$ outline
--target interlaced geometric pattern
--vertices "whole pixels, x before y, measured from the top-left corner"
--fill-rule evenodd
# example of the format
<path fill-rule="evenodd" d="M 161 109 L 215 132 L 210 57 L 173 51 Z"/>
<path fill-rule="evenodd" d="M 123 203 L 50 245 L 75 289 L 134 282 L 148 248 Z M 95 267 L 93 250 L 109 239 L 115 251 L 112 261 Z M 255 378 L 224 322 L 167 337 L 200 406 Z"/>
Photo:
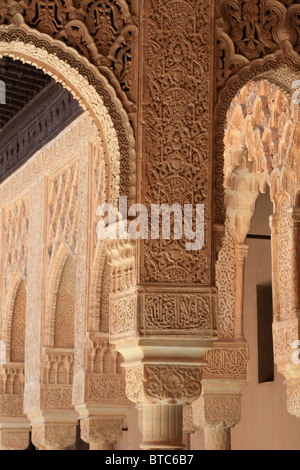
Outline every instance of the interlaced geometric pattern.
<path fill-rule="evenodd" d="M 50 180 L 49 191 L 49 221 L 47 247 L 49 259 L 53 258 L 58 247 L 63 242 L 67 243 L 74 252 L 76 248 L 76 237 L 78 217 L 78 175 L 79 171 L 78 160 L 57 176 Z"/>
<path fill-rule="evenodd" d="M 70 349 L 74 348 L 75 324 L 75 314 L 76 292 L 76 273 L 75 264 L 73 259 L 70 255 L 67 259 L 63 269 L 57 293 L 56 304 L 55 321 L 54 344 L 55 348 L 66 348 Z"/>
<path fill-rule="evenodd" d="M 22 281 L 19 286 L 15 299 L 12 322 L 11 331 L 11 341 L 10 358 L 11 362 L 16 362 L 20 363 L 25 361 L 25 342 L 26 320 L 26 289 L 24 281 Z"/>
<path fill-rule="evenodd" d="M 5 269 L 6 277 L 4 281 L 6 290 L 10 274 L 13 274 L 18 267 L 26 278 L 27 274 L 27 246 L 29 217 L 29 210 L 28 197 L 24 197 L 10 207 L 4 212 L 3 229 L 4 238 L 3 243 L 3 266 Z"/>

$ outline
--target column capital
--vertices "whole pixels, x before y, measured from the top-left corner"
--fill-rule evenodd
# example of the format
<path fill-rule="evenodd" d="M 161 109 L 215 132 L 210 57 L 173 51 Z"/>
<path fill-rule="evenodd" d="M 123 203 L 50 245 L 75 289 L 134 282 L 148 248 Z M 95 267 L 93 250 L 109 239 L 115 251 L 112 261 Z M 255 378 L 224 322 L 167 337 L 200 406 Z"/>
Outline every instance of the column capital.
<path fill-rule="evenodd" d="M 279 232 L 280 215 L 278 214 L 274 214 L 269 217 L 269 225 L 271 229 L 273 235 L 277 235 Z"/>
<path fill-rule="evenodd" d="M 291 227 L 298 228 L 300 228 L 300 207 L 292 207 L 289 211 L 289 212 L 291 216 Z"/>
<path fill-rule="evenodd" d="M 248 255 L 249 249 L 249 245 L 245 244 L 237 244 L 236 247 L 237 261 L 244 262 Z"/>
<path fill-rule="evenodd" d="M 78 418 L 78 414 L 75 412 L 61 410 L 57 412 L 44 412 L 29 414 L 28 417 L 31 421 L 32 425 L 32 441 L 35 447 L 41 450 L 65 450 L 76 444 Z"/>
<path fill-rule="evenodd" d="M 13 419 L 10 420 L 6 419 L 5 422 L 0 422 L 0 450 L 14 451 L 27 450 L 30 444 L 30 434 L 31 426 L 29 422 L 24 419 L 19 422 Z"/>
<path fill-rule="evenodd" d="M 83 441 L 91 445 L 110 445 L 115 443 L 122 439 L 123 433 L 123 419 L 106 418 L 100 419 L 102 418 L 88 418 L 82 419 L 80 423 L 81 427 L 81 437 Z"/>
<path fill-rule="evenodd" d="M 229 381 L 211 380 L 203 380 L 202 383 L 203 391 L 200 399 L 193 403 L 193 413 L 195 426 L 204 427 L 226 427 L 231 428 L 239 424 L 241 417 L 241 403 L 242 389 L 246 386 L 246 381 L 233 380 Z"/>
<path fill-rule="evenodd" d="M 32 441 L 35 447 L 41 450 L 62 450 L 67 449 L 72 446 L 76 443 L 76 424 L 71 424 L 73 425 L 60 423 L 58 424 L 48 424 L 34 425 L 32 429 Z"/>
<path fill-rule="evenodd" d="M 201 394 L 201 367 L 194 366 L 167 364 L 153 364 L 149 365 L 141 365 L 132 368 L 126 367 L 126 392 L 129 399 L 134 402 L 141 403 L 156 404 L 154 403 L 167 404 L 187 405 L 197 399 Z"/>

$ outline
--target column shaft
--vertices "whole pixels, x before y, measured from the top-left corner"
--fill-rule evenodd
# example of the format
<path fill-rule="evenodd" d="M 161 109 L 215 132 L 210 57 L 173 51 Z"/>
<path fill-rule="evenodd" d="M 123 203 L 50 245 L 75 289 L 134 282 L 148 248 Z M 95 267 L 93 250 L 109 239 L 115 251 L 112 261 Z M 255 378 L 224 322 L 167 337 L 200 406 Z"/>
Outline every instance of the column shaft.
<path fill-rule="evenodd" d="M 184 449 L 183 436 L 183 405 L 153 404 L 145 404 L 143 407 L 143 443 L 141 447 L 146 450 L 165 449 Z"/>
<path fill-rule="evenodd" d="M 98 451 L 113 450 L 114 447 L 112 443 L 101 443 L 103 442 L 95 443 L 94 442 L 90 444 L 90 451 Z"/>
<path fill-rule="evenodd" d="M 228 427 L 223 427 L 219 426 L 217 427 L 206 427 L 204 431 L 205 437 L 205 449 L 208 451 L 227 451 L 231 450 L 231 429 Z"/>

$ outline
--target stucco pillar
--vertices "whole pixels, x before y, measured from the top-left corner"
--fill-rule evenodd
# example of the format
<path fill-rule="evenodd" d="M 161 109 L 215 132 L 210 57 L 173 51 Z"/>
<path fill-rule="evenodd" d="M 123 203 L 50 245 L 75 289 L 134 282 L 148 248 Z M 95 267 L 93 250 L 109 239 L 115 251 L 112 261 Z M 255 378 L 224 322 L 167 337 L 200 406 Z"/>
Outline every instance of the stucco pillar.
<path fill-rule="evenodd" d="M 145 366 L 141 364 L 134 368 L 126 368 L 126 381 L 128 398 L 132 401 L 138 403 L 140 414 L 142 411 L 142 427 L 143 439 L 141 444 L 141 448 L 147 450 L 176 450 L 185 448 L 183 429 L 183 414 L 184 407 L 199 397 L 201 393 L 201 367 L 197 366 L 193 367 L 187 365 L 177 364 L 150 364 Z"/>
<path fill-rule="evenodd" d="M 207 364 L 203 367 L 202 390 L 201 398 L 196 401 L 192 404 L 193 416 L 193 425 L 195 429 L 204 428 L 206 450 L 231 450 L 231 429 L 239 423 L 241 418 L 241 401 L 242 389 L 247 385 L 248 375 L 249 351 L 247 342 L 218 342 L 214 343 L 213 349 L 207 353 L 206 358 Z"/>

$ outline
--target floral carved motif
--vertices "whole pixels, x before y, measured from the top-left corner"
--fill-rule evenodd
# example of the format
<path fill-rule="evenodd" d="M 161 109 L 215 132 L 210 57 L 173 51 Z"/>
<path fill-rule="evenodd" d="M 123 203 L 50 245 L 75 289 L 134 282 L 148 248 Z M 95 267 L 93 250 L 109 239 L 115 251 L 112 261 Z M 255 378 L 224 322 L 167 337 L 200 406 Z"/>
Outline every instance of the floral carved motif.
<path fill-rule="evenodd" d="M 179 403 L 186 404 L 193 401 L 199 397 L 201 393 L 201 368 L 191 368 L 183 366 L 146 366 L 145 369 L 144 387 L 146 399 L 150 402 L 165 402 L 170 404 L 175 403 Z"/>
<path fill-rule="evenodd" d="M 0 415 L 10 417 L 23 417 L 24 415 L 23 407 L 24 395 L 24 384 L 25 380 L 24 375 L 24 364 L 16 364 L 6 364 L 1 366 L 0 373 Z"/>
<path fill-rule="evenodd" d="M 236 286 L 236 270 L 235 247 L 236 243 L 227 221 L 225 229 L 225 236 L 223 245 L 216 264 L 216 285 L 218 289 L 218 331 L 220 339 L 232 339 L 234 335 L 235 296 Z"/>
<path fill-rule="evenodd" d="M 1 9 L 0 24 L 13 24 L 17 26 L 26 25 L 63 42 L 77 51 L 85 57 L 113 82 L 128 107 L 132 109 L 132 101 L 136 100 L 135 80 L 133 74 L 136 57 L 134 40 L 137 30 L 131 19 L 131 15 L 125 0 L 86 0 L 82 2 L 55 0 L 22 0 L 21 2 L 1 0 Z"/>
<path fill-rule="evenodd" d="M 126 367 L 126 393 L 128 398 L 132 401 L 138 403 L 152 403 L 181 404 L 186 405 L 199 398 L 201 391 L 201 367 L 195 367 L 167 365 L 151 365 L 146 366 L 141 366 L 133 368 Z"/>
<path fill-rule="evenodd" d="M 218 38 L 217 44 L 218 60 L 218 87 L 224 86 L 224 81 L 233 73 L 235 73 L 244 65 L 250 61 L 263 58 L 266 56 L 279 51 L 296 59 L 299 51 L 299 25 L 300 9 L 298 4 L 284 6 L 281 2 L 274 0 L 262 0 L 258 1 L 254 0 L 221 0 L 219 4 L 219 17 L 217 22 Z"/>
<path fill-rule="evenodd" d="M 87 381 L 87 399 L 96 402 L 108 402 L 116 400 L 127 401 L 125 390 L 125 376 L 124 371 L 121 366 L 123 359 L 121 355 L 116 351 L 114 346 L 109 343 L 107 338 L 101 338 L 101 335 L 97 335 L 91 337 L 90 341 L 88 357 L 88 366 L 86 379 Z"/>

